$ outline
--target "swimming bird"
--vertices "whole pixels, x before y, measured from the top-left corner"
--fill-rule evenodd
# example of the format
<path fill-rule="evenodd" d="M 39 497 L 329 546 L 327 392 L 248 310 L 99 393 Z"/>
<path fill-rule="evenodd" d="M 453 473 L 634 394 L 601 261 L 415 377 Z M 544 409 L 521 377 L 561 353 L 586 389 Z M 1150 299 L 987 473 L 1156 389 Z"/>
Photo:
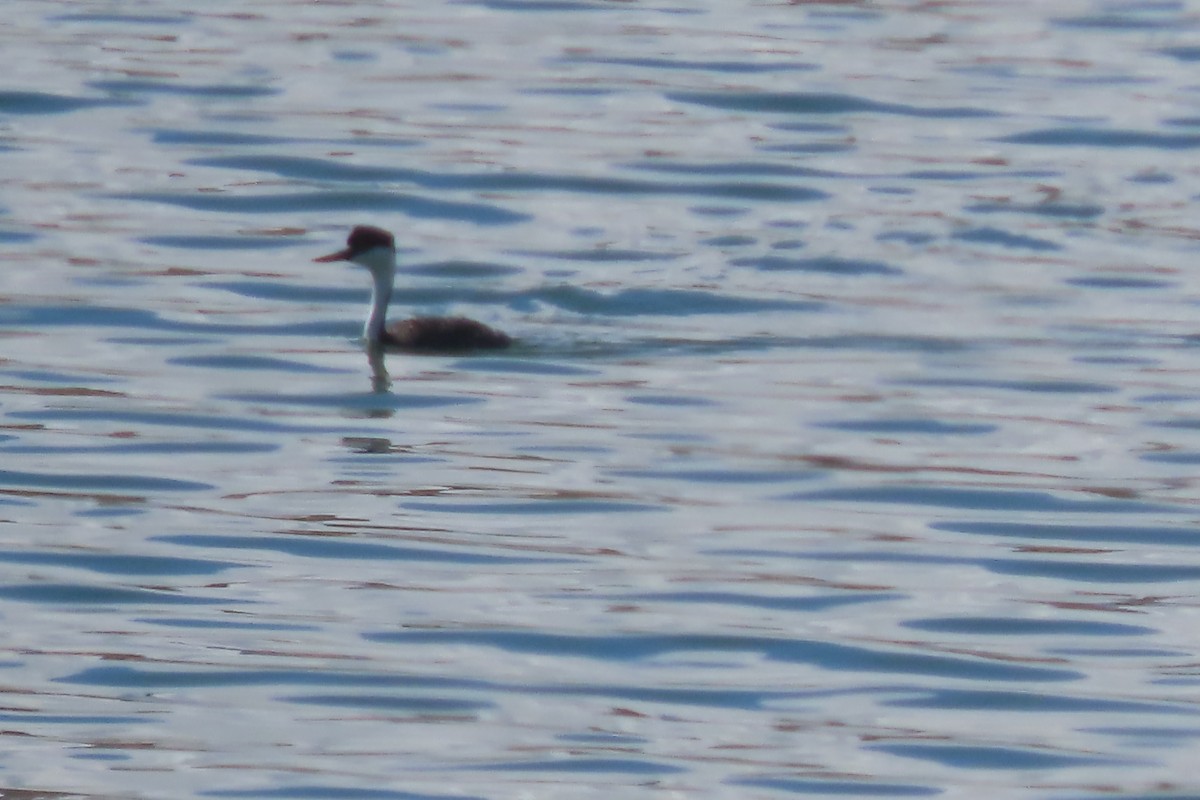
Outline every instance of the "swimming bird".
<path fill-rule="evenodd" d="M 418 317 L 386 325 L 387 307 L 392 294 L 396 263 L 396 250 L 393 235 L 384 229 L 367 225 L 360 225 L 353 228 L 347 239 L 347 246 L 342 250 L 314 259 L 319 262 L 349 261 L 365 268 L 370 272 L 373 284 L 370 311 L 365 324 L 363 335 L 369 345 L 428 352 L 460 352 L 479 349 L 501 349 L 509 346 L 513 340 L 506 334 L 477 321 L 461 317 Z"/>

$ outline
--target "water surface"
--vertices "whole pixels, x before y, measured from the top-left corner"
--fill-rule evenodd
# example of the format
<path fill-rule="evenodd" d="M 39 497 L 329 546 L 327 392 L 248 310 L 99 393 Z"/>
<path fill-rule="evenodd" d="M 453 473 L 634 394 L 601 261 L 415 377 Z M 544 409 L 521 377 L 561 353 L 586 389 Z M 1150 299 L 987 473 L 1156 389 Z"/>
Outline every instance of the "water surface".
<path fill-rule="evenodd" d="M 1188 3 L 698 4 L 535 2 L 180 4 L 159 0 L 131 7 L 11 2 L 0 34 L 8 76 L 0 98 L 0 605 L 5 744 L 0 793 L 21 797 L 434 798 L 788 797 L 1113 798 L 1197 796 L 1195 593 L 1200 564 L 1194 468 L 1200 463 L 1191 153 L 1200 143 L 1195 80 L 1197 17 Z M 395 230 L 404 264 L 393 313 L 467 313 L 518 337 L 515 349 L 487 356 L 368 358 L 357 340 L 369 288 L 353 267 L 312 263 L 361 222 Z"/>

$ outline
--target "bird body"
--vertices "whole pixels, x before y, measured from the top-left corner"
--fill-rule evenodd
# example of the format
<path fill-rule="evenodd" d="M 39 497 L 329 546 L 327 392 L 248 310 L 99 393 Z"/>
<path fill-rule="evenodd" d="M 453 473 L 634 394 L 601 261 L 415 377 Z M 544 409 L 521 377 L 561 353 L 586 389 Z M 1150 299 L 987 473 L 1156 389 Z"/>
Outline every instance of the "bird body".
<path fill-rule="evenodd" d="M 373 226 L 359 225 L 350 232 L 345 249 L 314 259 L 318 262 L 349 261 L 367 269 L 372 276 L 372 295 L 370 309 L 364 328 L 363 337 L 370 345 L 425 352 L 460 352 L 483 349 L 501 349 L 509 346 L 513 340 L 506 334 L 477 321 L 462 317 L 416 317 L 387 325 L 386 320 L 387 308 L 392 294 L 396 267 L 396 251 L 392 233 Z"/>
<path fill-rule="evenodd" d="M 485 349 L 501 349 L 510 345 L 513 341 L 508 335 L 477 321 L 463 317 L 417 317 L 392 323 L 384 328 L 379 342 L 385 346 L 432 352 L 454 352 Z"/>

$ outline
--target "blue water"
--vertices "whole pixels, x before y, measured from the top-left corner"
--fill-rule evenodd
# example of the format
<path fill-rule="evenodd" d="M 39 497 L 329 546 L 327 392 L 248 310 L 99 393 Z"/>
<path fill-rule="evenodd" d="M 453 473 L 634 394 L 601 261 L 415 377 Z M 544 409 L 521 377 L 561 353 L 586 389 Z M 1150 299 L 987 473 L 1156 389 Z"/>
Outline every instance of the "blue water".
<path fill-rule="evenodd" d="M 1193 152 L 1200 147 L 1197 10 L 1187 2 L 664 4 L 579 0 L 408 3 L 17 3 L 0 29 L 0 548 L 0 794 L 24 797 L 421 799 L 807 796 L 1078 799 L 1197 798 L 1200 385 Z M 360 222 L 394 230 L 404 260 L 392 313 L 467 313 L 520 340 L 502 355 L 370 359 L 357 341 L 368 296 L 367 276 L 347 265 L 314 264 Z"/>

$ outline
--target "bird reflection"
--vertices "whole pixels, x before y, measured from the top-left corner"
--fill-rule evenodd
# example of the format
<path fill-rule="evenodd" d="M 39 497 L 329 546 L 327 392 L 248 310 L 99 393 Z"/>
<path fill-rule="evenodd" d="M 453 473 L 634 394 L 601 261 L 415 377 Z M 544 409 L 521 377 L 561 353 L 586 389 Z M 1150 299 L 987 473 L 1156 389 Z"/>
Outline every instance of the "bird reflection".
<path fill-rule="evenodd" d="M 368 342 L 365 349 L 372 374 L 372 388 L 374 393 L 379 394 L 387 393 L 391 389 L 392 382 L 385 363 L 385 349 L 381 344 L 374 342 Z"/>

